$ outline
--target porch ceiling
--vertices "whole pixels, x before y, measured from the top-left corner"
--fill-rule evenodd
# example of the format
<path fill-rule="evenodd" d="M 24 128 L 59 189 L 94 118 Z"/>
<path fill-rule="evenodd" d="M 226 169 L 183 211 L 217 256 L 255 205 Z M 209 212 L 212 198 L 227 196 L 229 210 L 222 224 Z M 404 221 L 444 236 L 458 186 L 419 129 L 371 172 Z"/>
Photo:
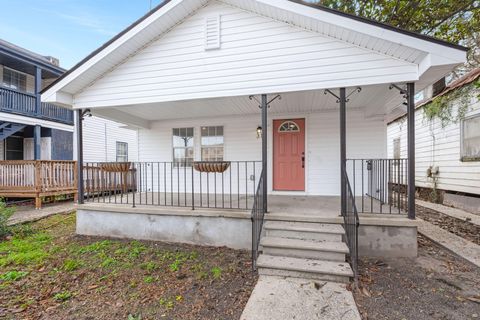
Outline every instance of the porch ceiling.
<path fill-rule="evenodd" d="M 92 110 L 95 115 L 135 126 L 148 126 L 149 121 L 198 118 L 232 115 L 244 115 L 260 113 L 257 101 L 250 99 L 248 95 L 222 98 L 202 99 L 123 106 L 106 108 L 96 108 Z M 397 90 L 390 90 L 387 84 L 362 87 L 361 93 L 353 93 L 347 105 L 348 109 L 365 109 L 366 116 L 373 117 L 384 117 L 388 120 L 405 110 L 401 107 L 402 99 Z M 280 93 L 281 99 L 277 99 L 270 105 L 269 114 L 287 114 L 319 112 L 339 109 L 336 99 L 329 94 L 324 94 L 325 90 L 314 90 L 310 91 L 301 91 L 285 93 Z M 348 88 L 347 93 L 353 92 L 356 88 Z M 333 92 L 338 94 L 338 90 L 332 88 Z M 268 97 L 273 99 L 275 93 Z"/>

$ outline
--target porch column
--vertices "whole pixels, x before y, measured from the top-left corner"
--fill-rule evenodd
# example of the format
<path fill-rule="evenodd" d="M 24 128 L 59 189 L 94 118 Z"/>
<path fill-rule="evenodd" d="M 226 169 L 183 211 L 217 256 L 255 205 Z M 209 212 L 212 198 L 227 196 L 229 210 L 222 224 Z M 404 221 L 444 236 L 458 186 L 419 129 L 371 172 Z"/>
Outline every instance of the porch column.
<path fill-rule="evenodd" d="M 82 120 L 83 115 L 83 111 L 84 110 L 80 109 L 75 111 L 75 122 L 76 140 L 77 151 L 76 149 L 77 155 L 77 177 L 78 199 L 78 204 L 84 204 L 84 190 L 83 167 L 83 129 L 82 125 L 83 119 Z"/>
<path fill-rule="evenodd" d="M 262 128 L 262 161 L 263 183 L 262 187 L 263 191 L 263 207 L 265 214 L 268 208 L 267 195 L 268 190 L 267 167 L 267 138 L 268 130 L 267 113 L 268 103 L 266 94 L 262 94 L 261 98 Z"/>
<path fill-rule="evenodd" d="M 407 107 L 408 129 L 408 137 L 407 141 L 408 149 L 408 176 L 407 180 L 408 184 L 408 189 L 407 193 L 408 201 L 408 219 L 415 219 L 416 214 L 415 211 L 415 83 L 407 83 Z"/>
<path fill-rule="evenodd" d="M 36 65 L 35 70 L 34 86 L 35 100 L 35 113 L 37 116 L 41 114 L 41 97 L 40 93 L 41 89 L 42 74 L 42 70 Z M 39 124 L 34 127 L 34 160 L 41 160 L 41 128 Z"/>
<path fill-rule="evenodd" d="M 39 125 L 35 125 L 34 130 L 34 160 L 41 160 L 41 126 Z"/>
<path fill-rule="evenodd" d="M 340 106 L 340 167 L 341 175 L 340 179 L 341 183 L 341 214 L 343 217 L 346 213 L 346 88 L 340 88 L 340 96 L 339 100 Z"/>

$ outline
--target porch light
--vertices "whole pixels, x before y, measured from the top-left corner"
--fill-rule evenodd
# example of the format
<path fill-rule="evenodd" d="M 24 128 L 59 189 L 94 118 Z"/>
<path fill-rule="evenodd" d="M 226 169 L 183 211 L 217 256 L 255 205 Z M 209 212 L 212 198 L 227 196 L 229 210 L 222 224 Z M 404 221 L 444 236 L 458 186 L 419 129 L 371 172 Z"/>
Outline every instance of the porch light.
<path fill-rule="evenodd" d="M 261 138 L 262 136 L 262 131 L 263 131 L 261 126 L 258 126 L 256 130 L 257 135 L 257 139 Z"/>

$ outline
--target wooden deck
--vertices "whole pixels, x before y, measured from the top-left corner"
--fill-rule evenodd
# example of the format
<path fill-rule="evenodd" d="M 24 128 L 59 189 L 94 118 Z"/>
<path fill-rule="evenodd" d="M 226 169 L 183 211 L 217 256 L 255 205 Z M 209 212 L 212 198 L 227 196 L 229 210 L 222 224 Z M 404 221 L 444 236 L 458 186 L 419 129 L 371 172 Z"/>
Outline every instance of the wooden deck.
<path fill-rule="evenodd" d="M 75 161 L 49 161 L 20 160 L 16 161 L 0 161 L 0 197 L 19 198 L 35 198 L 35 208 L 40 208 L 42 204 L 42 198 L 50 196 L 71 194 L 76 196 L 77 192 L 77 178 Z"/>

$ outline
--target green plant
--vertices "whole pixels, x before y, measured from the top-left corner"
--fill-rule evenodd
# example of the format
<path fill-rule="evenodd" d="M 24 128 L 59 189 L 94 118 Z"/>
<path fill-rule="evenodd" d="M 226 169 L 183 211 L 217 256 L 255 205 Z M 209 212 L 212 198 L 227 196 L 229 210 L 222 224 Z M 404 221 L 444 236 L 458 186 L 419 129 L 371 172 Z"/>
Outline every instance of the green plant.
<path fill-rule="evenodd" d="M 152 276 L 146 276 L 143 281 L 144 281 L 144 283 L 150 284 L 154 282 L 154 277 Z"/>
<path fill-rule="evenodd" d="M 70 259 L 66 259 L 68 260 L 65 260 L 63 266 L 63 270 L 69 272 L 73 271 L 77 269 L 81 266 L 81 262 L 77 260 Z"/>
<path fill-rule="evenodd" d="M 129 314 L 127 318 L 127 320 L 142 320 L 142 316 L 139 314 L 140 315 L 135 315 Z"/>
<path fill-rule="evenodd" d="M 105 251 L 105 249 L 106 249 L 112 245 L 112 242 L 109 240 L 105 240 L 101 241 L 95 242 L 91 244 L 80 248 L 79 252 L 82 254 L 87 253 L 97 253 Z"/>
<path fill-rule="evenodd" d="M 469 107 L 474 91 L 473 84 L 469 84 L 451 91 L 443 95 L 435 97 L 433 100 L 424 105 L 423 110 L 426 119 L 432 122 L 435 118 L 440 120 L 442 127 L 444 127 L 451 123 L 456 123 L 459 121 L 464 119 Z M 458 106 L 455 114 L 454 110 L 454 105 Z"/>
<path fill-rule="evenodd" d="M 146 272 L 151 272 L 158 268 L 158 267 L 155 262 L 150 261 L 150 262 L 143 263 L 140 267 L 144 270 L 148 271 Z"/>
<path fill-rule="evenodd" d="M 0 239 L 2 239 L 6 237 L 6 236 L 10 234 L 10 228 L 7 223 L 9 219 L 13 214 L 15 210 L 11 207 L 7 207 L 6 203 L 1 198 L 0 201 Z"/>
<path fill-rule="evenodd" d="M 15 265 L 32 265 L 41 263 L 50 255 L 47 251 L 47 247 L 51 242 L 51 236 L 45 233 L 38 233 L 22 238 L 15 237 L 11 240 L 0 243 L 0 266 Z"/>
<path fill-rule="evenodd" d="M 160 305 L 164 307 L 165 309 L 170 310 L 174 308 L 175 303 L 173 299 L 169 299 L 161 298 L 159 301 Z"/>
<path fill-rule="evenodd" d="M 68 291 L 64 291 L 62 292 L 56 293 L 53 297 L 56 301 L 63 302 L 68 300 L 72 297 L 72 293 Z"/>
<path fill-rule="evenodd" d="M 0 280 L 7 281 L 17 281 L 21 279 L 27 275 L 28 273 L 28 272 L 12 270 L 1 275 L 0 276 Z"/>
<path fill-rule="evenodd" d="M 219 267 L 213 267 L 211 270 L 212 275 L 214 279 L 219 279 L 221 277 L 222 273 L 222 269 Z"/>

